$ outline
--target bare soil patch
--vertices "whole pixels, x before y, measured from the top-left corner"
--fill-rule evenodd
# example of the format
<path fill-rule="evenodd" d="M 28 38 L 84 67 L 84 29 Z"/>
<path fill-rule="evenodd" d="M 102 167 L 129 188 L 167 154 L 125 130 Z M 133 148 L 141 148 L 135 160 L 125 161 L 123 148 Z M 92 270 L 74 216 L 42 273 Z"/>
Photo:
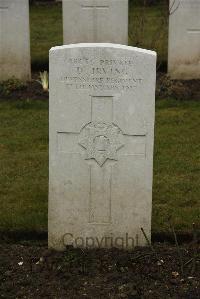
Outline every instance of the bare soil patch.
<path fill-rule="evenodd" d="M 47 249 L 47 243 L 41 241 L 37 244 L 23 241 L 19 244 L 10 244 L 4 243 L 0 244 L 0 298 L 26 298 L 30 299 L 35 298 L 57 298 L 61 299 L 72 298 L 85 298 L 90 299 L 97 298 L 126 298 L 130 299 L 143 298 L 188 298 L 200 298 L 200 263 L 199 256 L 200 250 L 199 245 L 194 248 L 190 245 L 185 245 L 180 247 L 184 265 L 184 272 L 181 274 L 180 263 L 176 247 L 168 244 L 154 244 L 155 254 L 149 247 L 143 248 L 136 248 L 131 252 L 127 252 L 117 249 L 113 249 L 107 250 L 103 249 L 89 250 L 66 248 L 65 252 L 57 252 Z M 195 263 L 191 259 L 195 257 Z"/>

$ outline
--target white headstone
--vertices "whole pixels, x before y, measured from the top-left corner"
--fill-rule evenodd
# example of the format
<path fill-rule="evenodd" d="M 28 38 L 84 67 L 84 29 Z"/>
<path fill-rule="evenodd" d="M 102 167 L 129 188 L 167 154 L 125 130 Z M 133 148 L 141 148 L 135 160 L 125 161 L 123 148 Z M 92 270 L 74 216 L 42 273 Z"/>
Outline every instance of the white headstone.
<path fill-rule="evenodd" d="M 128 0 L 63 0 L 63 24 L 64 44 L 87 42 L 94 43 L 101 43 L 105 42 L 123 44 L 128 44 Z"/>
<path fill-rule="evenodd" d="M 14 77 L 19 79 L 26 80 L 30 79 L 31 74 L 30 67 L 30 47 L 29 24 L 29 0 L 0 0 L 0 80 L 5 80 Z"/>
<path fill-rule="evenodd" d="M 66 46 L 55 47 L 50 50 L 50 127 L 49 222 L 49 246 L 59 250 L 64 250 L 64 246 L 72 242 L 74 246 L 82 246 L 87 247 L 89 241 L 91 246 L 110 247 L 119 245 L 123 238 L 124 245 L 127 249 L 134 245 L 142 245 L 146 244 L 140 228 L 143 227 L 149 239 L 151 235 L 152 183 L 153 157 L 156 65 L 156 52 L 126 46 L 110 44 L 78 44 Z"/>
<path fill-rule="evenodd" d="M 170 6 L 169 29 L 169 39 L 168 62 L 168 71 L 171 77 L 175 79 L 195 79 L 200 78 L 200 0 L 170 0 Z"/>

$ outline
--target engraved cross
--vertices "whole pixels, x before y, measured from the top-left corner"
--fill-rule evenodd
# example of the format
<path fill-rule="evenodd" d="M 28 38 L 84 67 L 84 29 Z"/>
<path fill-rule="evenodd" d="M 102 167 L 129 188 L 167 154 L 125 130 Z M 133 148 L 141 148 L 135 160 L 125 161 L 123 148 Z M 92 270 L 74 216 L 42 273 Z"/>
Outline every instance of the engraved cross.
<path fill-rule="evenodd" d="M 190 34 L 200 34 L 200 29 L 196 28 L 198 29 L 192 28 L 190 29 L 189 29 L 186 31 Z"/>
<path fill-rule="evenodd" d="M 0 12 L 3 12 L 9 9 L 9 7 L 10 3 L 4 0 L 3 1 L 1 0 L 0 3 Z"/>
<path fill-rule="evenodd" d="M 91 96 L 91 119 L 90 123 L 85 125 L 82 129 L 76 132 L 57 132 L 58 136 L 58 151 L 67 154 L 76 154 L 83 157 L 83 151 L 85 155 L 85 160 L 88 160 L 87 167 L 89 167 L 90 176 L 89 205 L 89 223 L 98 224 L 108 224 L 112 222 L 112 213 L 111 209 L 112 205 L 112 191 L 113 169 L 116 161 L 121 160 L 129 156 L 139 156 L 144 159 L 146 155 L 146 146 L 145 142 L 146 134 L 145 127 L 141 126 L 141 128 L 138 132 L 133 134 L 124 132 L 114 123 L 113 114 L 113 96 Z M 84 149 L 81 152 L 81 146 Z"/>
<path fill-rule="evenodd" d="M 103 4 L 94 4 L 96 3 L 89 5 L 83 4 L 81 5 L 82 9 L 87 11 L 90 10 L 92 11 L 93 15 L 93 27 L 94 25 L 93 32 L 93 39 L 96 40 L 97 40 L 98 32 L 98 17 L 100 12 L 104 10 L 108 10 L 109 9 L 109 5 Z"/>

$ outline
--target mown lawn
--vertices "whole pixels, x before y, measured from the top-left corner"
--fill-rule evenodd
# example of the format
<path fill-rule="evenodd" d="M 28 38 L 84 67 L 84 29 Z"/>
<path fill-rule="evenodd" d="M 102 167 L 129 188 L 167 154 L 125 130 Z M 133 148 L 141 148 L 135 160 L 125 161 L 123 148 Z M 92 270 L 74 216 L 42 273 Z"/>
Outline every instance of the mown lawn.
<path fill-rule="evenodd" d="M 155 50 L 158 52 L 158 62 L 166 64 L 167 58 L 168 21 L 167 10 L 166 5 L 158 5 L 149 7 L 135 6 L 133 1 L 129 7 L 129 45 Z M 61 45 L 63 44 L 62 31 L 62 9 L 61 4 L 45 5 L 37 4 L 39 5 L 31 5 L 30 10 L 31 43 L 31 48 L 32 66 L 39 68 L 47 68 L 48 62 L 48 52 L 51 47 Z"/>
<path fill-rule="evenodd" d="M 31 45 L 31 53 L 32 65 L 40 69 L 42 67 L 46 68 L 48 64 L 49 49 L 54 46 L 58 46 L 63 44 L 62 29 L 62 10 L 61 5 L 43 5 L 40 4 L 36 5 L 30 5 L 30 23 Z"/>
<path fill-rule="evenodd" d="M 44 101 L 25 101 L 0 101 L 0 194 L 0 231 L 16 230 L 37 231 L 47 231 L 48 168 L 48 103 Z M 167 231 L 169 227 L 168 217 L 171 217 L 176 229 L 182 231 L 189 231 L 193 222 L 199 223 L 200 217 L 200 114 L 200 102 L 180 102 L 173 100 L 159 100 L 156 104 L 155 156 L 154 161 L 153 215 L 153 228 L 155 232 Z"/>
<path fill-rule="evenodd" d="M 134 1 L 129 4 L 129 45 L 144 48 L 151 50 L 155 50 L 158 55 L 158 66 L 164 63 L 166 66 L 167 60 L 168 38 L 168 8 L 166 5 L 167 1 L 164 5 L 144 6 L 135 6 Z"/>
<path fill-rule="evenodd" d="M 12 103 L 5 102 L 0 104 L 0 185 L 0 230 L 44 230 L 47 226 L 47 214 L 48 174 L 48 106 L 47 102 L 16 101 Z"/>

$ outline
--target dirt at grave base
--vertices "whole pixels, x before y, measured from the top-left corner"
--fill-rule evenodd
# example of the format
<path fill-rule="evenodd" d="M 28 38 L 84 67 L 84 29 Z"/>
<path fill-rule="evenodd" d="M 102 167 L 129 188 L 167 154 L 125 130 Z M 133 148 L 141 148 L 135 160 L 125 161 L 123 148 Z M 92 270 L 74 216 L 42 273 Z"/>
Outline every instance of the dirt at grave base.
<path fill-rule="evenodd" d="M 63 253 L 52 251 L 47 249 L 47 244 L 24 243 L 18 244 L 12 244 L 0 243 L 0 298 L 26 298 L 31 299 L 44 298 L 55 299 L 88 298 L 86 299 L 111 298 L 115 299 L 120 298 L 138 299 L 141 298 L 157 298 L 161 299 L 174 298 L 200 298 L 200 262 L 199 257 L 200 249 L 198 244 L 195 248 L 188 245 L 180 246 L 183 263 L 187 263 L 183 269 L 185 273 L 181 274 L 180 261 L 178 257 L 177 247 L 165 244 L 154 244 L 155 253 L 149 248 L 136 248 L 131 252 L 127 252 L 117 249 L 97 249 L 88 250 L 68 248 Z M 192 257 L 196 258 L 191 262 Z"/>

